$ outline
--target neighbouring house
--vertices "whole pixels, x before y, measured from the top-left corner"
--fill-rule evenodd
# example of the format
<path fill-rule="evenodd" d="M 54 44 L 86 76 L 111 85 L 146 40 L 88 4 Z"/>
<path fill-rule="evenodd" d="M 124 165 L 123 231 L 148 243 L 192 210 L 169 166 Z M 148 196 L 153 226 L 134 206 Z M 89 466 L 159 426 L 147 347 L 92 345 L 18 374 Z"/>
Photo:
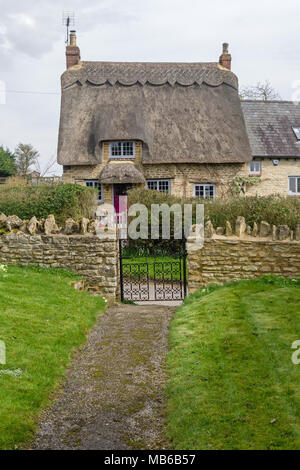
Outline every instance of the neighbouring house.
<path fill-rule="evenodd" d="M 298 102 L 278 101 L 246 101 L 241 102 L 244 115 L 250 143 L 253 160 L 249 165 L 249 174 L 259 176 L 262 182 L 248 189 L 249 193 L 257 193 L 261 195 L 276 193 L 299 196 L 300 194 L 300 105 Z"/>
<path fill-rule="evenodd" d="M 231 56 L 228 51 L 228 44 L 223 44 L 223 52 L 218 62 L 206 63 L 133 63 L 81 61 L 79 48 L 76 44 L 76 36 L 73 30 L 70 35 L 70 43 L 66 49 L 67 70 L 62 74 L 62 94 L 58 152 L 58 163 L 63 165 L 63 178 L 65 182 L 72 182 L 98 188 L 98 202 L 113 203 L 119 213 L 119 196 L 126 194 L 129 188 L 146 185 L 149 189 L 167 192 L 182 197 L 224 197 L 230 193 L 232 181 L 237 177 L 256 173 L 256 164 L 262 156 L 255 154 L 253 140 L 256 134 L 250 135 L 250 146 L 245 123 L 244 114 L 249 128 L 247 102 L 241 104 L 238 93 L 238 79 L 231 69 Z M 251 187 L 252 191 L 261 191 L 264 183 Z M 263 166 L 262 179 L 267 177 L 266 172 Z M 273 192 L 279 189 L 274 185 Z"/>

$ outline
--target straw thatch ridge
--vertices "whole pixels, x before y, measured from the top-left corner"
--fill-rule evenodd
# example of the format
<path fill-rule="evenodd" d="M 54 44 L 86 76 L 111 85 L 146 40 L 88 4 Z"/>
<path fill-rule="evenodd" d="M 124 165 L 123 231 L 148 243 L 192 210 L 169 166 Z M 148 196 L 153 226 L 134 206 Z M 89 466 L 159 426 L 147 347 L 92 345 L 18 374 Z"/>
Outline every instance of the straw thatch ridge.
<path fill-rule="evenodd" d="M 224 68 L 217 63 L 150 63 L 138 62 L 134 63 L 110 62 L 92 62 L 84 61 L 78 65 L 67 70 L 62 77 L 62 87 L 65 88 L 77 82 L 82 85 L 87 82 L 93 85 L 102 85 L 106 83 L 113 85 L 117 83 L 127 86 L 131 86 L 138 83 L 142 85 L 149 84 L 153 85 L 176 84 L 184 86 L 189 86 L 196 83 L 200 86 L 203 82 L 211 86 L 219 86 L 224 83 L 238 89 L 238 81 L 236 76 L 230 71 Z"/>

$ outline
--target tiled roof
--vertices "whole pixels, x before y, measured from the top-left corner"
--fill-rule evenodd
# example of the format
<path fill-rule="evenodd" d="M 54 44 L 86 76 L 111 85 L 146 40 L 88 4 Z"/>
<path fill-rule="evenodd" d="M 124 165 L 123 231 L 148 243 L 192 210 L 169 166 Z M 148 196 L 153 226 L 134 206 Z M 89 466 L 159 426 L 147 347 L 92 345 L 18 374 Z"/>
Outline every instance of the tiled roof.
<path fill-rule="evenodd" d="M 278 157 L 300 157 L 300 143 L 297 139 L 293 131 L 292 127 L 300 127 L 300 104 L 284 101 L 242 101 L 242 108 L 248 133 L 252 155 L 255 156 Z"/>

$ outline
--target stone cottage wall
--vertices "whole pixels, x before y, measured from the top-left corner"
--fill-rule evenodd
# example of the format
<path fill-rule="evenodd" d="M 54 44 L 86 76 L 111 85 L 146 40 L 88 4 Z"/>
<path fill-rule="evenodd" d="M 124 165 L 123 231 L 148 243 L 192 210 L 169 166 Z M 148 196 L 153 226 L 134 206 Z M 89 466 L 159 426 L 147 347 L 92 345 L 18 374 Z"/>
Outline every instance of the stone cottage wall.
<path fill-rule="evenodd" d="M 256 185 L 252 186 L 247 189 L 247 195 L 255 195 L 256 193 L 262 196 L 277 193 L 285 196 L 289 194 L 288 181 L 289 183 L 289 176 L 295 176 L 300 175 L 300 163 L 299 159 L 280 159 L 278 166 L 274 166 L 272 159 L 263 159 L 261 162 L 261 171 L 260 182 Z"/>
<path fill-rule="evenodd" d="M 84 235 L 72 235 L 54 234 L 49 236 L 40 234 L 31 235 L 19 232 L 6 234 L 0 236 L 0 263 L 24 265 L 35 265 L 45 267 L 65 268 L 82 276 L 85 281 L 85 286 L 88 290 L 93 291 L 105 296 L 115 298 L 118 293 L 118 244 L 116 240 L 101 238 L 90 234 Z"/>

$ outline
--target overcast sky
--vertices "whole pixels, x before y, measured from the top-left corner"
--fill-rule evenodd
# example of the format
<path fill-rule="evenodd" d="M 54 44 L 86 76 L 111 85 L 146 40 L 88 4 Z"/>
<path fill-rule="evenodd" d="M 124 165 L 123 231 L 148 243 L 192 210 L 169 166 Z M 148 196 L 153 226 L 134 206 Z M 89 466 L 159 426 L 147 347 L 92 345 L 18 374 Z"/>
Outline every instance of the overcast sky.
<path fill-rule="evenodd" d="M 41 154 L 42 167 L 56 153 L 60 104 L 60 76 L 65 68 L 65 33 L 61 19 L 63 10 L 75 11 L 77 36 L 82 60 L 135 61 L 217 61 L 221 52 L 221 44 L 229 41 L 232 58 L 232 70 L 238 75 L 240 85 L 250 85 L 268 78 L 283 99 L 292 100 L 293 83 L 300 79 L 299 45 L 300 41 L 300 0 L 252 0 L 248 2 L 237 0 L 82 0 L 25 0 L 0 1 L 1 10 L 0 25 L 0 81 L 5 82 L 6 90 L 6 104 L 0 104 L 0 144 L 13 150 L 19 142 L 32 144 Z"/>

